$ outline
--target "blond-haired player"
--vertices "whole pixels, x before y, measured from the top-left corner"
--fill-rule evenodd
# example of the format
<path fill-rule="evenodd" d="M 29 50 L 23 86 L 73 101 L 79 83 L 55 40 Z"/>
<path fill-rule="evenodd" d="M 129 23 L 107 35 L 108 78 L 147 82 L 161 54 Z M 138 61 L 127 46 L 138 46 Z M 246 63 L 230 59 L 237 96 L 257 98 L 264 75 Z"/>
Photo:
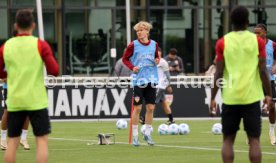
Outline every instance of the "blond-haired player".
<path fill-rule="evenodd" d="M 146 108 L 146 119 L 145 117 L 146 130 L 144 136 L 144 140 L 150 145 L 154 145 L 151 136 L 151 130 L 153 118 L 153 112 L 155 107 L 156 93 L 156 86 L 158 83 L 158 79 L 157 64 L 159 63 L 158 48 L 158 43 L 153 40 L 149 39 L 149 33 L 152 26 L 151 24 L 145 21 L 141 21 L 134 26 L 134 28 L 138 38 L 130 43 L 127 48 L 123 56 L 123 62 L 129 69 L 133 71 L 132 76 L 133 77 L 132 84 L 133 87 L 134 109 L 132 117 L 132 130 L 133 140 L 132 144 L 135 146 L 139 146 L 138 133 L 138 127 L 139 119 L 143 101 L 145 100 Z"/>

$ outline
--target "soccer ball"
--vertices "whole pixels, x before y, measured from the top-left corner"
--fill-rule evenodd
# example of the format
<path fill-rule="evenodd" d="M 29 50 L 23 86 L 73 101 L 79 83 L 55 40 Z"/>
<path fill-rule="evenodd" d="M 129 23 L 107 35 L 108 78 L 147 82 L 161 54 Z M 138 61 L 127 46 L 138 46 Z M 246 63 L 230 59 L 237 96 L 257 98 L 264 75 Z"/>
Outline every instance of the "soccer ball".
<path fill-rule="evenodd" d="M 216 135 L 218 135 L 222 134 L 222 127 L 221 123 L 215 123 L 212 127 L 212 133 Z"/>
<path fill-rule="evenodd" d="M 161 124 L 160 126 L 159 124 L 158 130 L 158 134 L 161 135 L 167 135 L 168 133 L 168 125 L 166 124 Z"/>
<path fill-rule="evenodd" d="M 141 126 L 140 130 L 142 135 L 145 135 L 146 127 L 145 123 L 144 125 Z M 153 127 L 151 127 L 150 135 L 151 133 L 152 135 L 153 129 Z"/>
<path fill-rule="evenodd" d="M 185 135 L 190 133 L 190 129 L 188 124 L 184 123 L 180 123 L 182 124 L 179 124 L 179 134 L 181 135 Z"/>
<path fill-rule="evenodd" d="M 176 135 L 179 134 L 179 126 L 176 124 L 172 124 L 170 125 L 169 125 L 168 129 L 168 133 L 172 135 Z"/>
<path fill-rule="evenodd" d="M 120 130 L 128 128 L 127 127 L 127 121 L 123 119 L 119 119 L 116 124 L 118 130 L 119 129 Z"/>

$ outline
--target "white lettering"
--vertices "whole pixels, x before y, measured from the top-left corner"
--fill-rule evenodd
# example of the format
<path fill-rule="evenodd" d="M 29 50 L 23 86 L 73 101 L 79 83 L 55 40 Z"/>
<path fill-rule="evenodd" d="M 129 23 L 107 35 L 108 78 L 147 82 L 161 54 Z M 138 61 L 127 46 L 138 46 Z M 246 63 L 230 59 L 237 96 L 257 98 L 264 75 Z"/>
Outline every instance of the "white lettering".
<path fill-rule="evenodd" d="M 107 89 L 99 89 L 98 91 L 96 103 L 95 107 L 95 111 L 94 115 L 98 115 L 99 116 L 101 111 L 103 111 L 105 115 L 110 115 L 110 109 L 107 97 L 106 90 Z"/>
<path fill-rule="evenodd" d="M 217 104 L 218 106 L 219 104 L 220 114 L 222 110 L 221 111 L 223 101 L 222 98 L 220 89 L 219 89 L 215 98 L 215 100 Z M 205 100 L 205 104 L 208 105 L 208 109 L 210 107 L 211 93 L 211 88 L 205 88 L 206 97 Z"/>
<path fill-rule="evenodd" d="M 53 94 L 53 90 L 49 89 L 48 90 L 48 106 L 49 116 L 53 116 L 54 112 L 53 101 L 54 97 Z"/>
<path fill-rule="evenodd" d="M 60 116 L 61 112 L 64 112 L 66 116 L 71 116 L 71 114 L 69 102 L 67 93 L 65 89 L 60 89 L 57 97 L 57 101 L 56 105 L 55 116 Z"/>
<path fill-rule="evenodd" d="M 82 99 L 82 97 L 79 89 L 73 89 L 72 92 L 72 116 L 78 116 L 78 109 L 79 111 L 81 116 L 85 116 L 86 110 L 88 110 L 87 113 L 89 116 L 93 115 L 93 90 L 91 89 L 85 89 L 84 94 Z"/>
<path fill-rule="evenodd" d="M 122 89 L 120 95 L 119 94 L 117 89 L 111 89 L 112 94 L 114 98 L 115 102 L 114 106 L 112 110 L 111 115 L 118 115 L 119 111 L 121 111 L 122 115 L 128 115 L 128 113 L 126 107 L 124 103 L 125 97 L 126 97 L 127 89 Z"/>

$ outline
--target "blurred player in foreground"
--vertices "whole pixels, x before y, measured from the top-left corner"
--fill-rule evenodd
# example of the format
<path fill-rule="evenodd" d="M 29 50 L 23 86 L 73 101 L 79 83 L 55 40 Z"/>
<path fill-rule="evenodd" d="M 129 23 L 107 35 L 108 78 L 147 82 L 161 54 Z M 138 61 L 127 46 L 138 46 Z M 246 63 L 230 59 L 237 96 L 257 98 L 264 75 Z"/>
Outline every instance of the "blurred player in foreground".
<path fill-rule="evenodd" d="M 262 24 L 258 24 L 254 29 L 254 33 L 265 40 L 266 48 L 266 65 L 271 83 L 271 85 L 273 101 L 275 104 L 276 99 L 275 82 L 275 78 L 274 74 L 276 73 L 276 67 L 275 63 L 276 59 L 276 43 L 271 40 L 267 38 L 267 29 L 266 25 Z M 270 141 L 272 145 L 276 145 L 275 134 L 275 118 L 276 120 L 275 108 L 271 108 L 269 111 L 268 116 L 269 118 L 269 133 Z M 265 106 L 264 110 L 265 108 L 264 112 L 266 112 L 269 110 L 265 110 L 267 109 Z"/>
<path fill-rule="evenodd" d="M 45 86 L 44 85 L 44 63 L 48 74 L 56 76 L 58 75 L 58 66 L 54 58 L 50 47 L 47 42 L 41 40 L 36 37 L 32 36 L 33 31 L 35 28 L 34 17 L 31 9 L 22 9 L 17 11 L 15 21 L 15 28 L 18 32 L 17 36 L 6 41 L 4 45 L 0 49 L 0 78 L 4 79 L 7 78 L 8 89 L 7 102 L 8 120 L 7 118 L 8 130 L 8 135 L 9 139 L 8 143 L 8 147 L 5 153 L 4 159 L 6 163 L 16 162 L 16 151 L 20 141 L 20 136 L 24 122 L 28 116 L 29 117 L 36 140 L 37 149 L 36 156 L 36 162 L 48 162 L 48 135 L 51 131 L 50 122 L 48 112 L 48 99 Z"/>
<path fill-rule="evenodd" d="M 246 131 L 249 142 L 249 158 L 251 163 L 261 163 L 262 157 L 260 144 L 261 126 L 261 116 L 260 101 L 264 98 L 263 89 L 263 85 L 266 92 L 265 100 L 269 108 L 274 106 L 272 100 L 271 86 L 266 66 L 265 41 L 247 30 L 249 22 L 249 11 L 243 6 L 237 6 L 232 11 L 230 15 L 231 22 L 233 26 L 233 30 L 217 41 L 216 47 L 217 61 L 215 77 L 214 83 L 219 83 L 219 80 L 224 79 L 224 85 L 215 84 L 211 94 L 210 113 L 216 112 L 216 105 L 215 98 L 220 85 L 222 88 L 222 95 L 223 101 L 221 117 L 222 123 L 223 140 L 222 153 L 223 162 L 230 163 L 234 161 L 234 152 L 233 147 L 237 132 L 239 129 L 241 119 L 243 119 L 244 129 Z"/>
<path fill-rule="evenodd" d="M 3 112 L 1 120 L 1 148 L 2 150 L 6 150 L 7 148 L 7 115 L 8 117 L 7 111 L 7 107 L 6 103 L 7 97 L 7 86 L 6 79 L 2 80 L 4 81 L 2 89 L 2 96 Z M 26 150 L 30 150 L 30 148 L 29 144 L 27 140 L 28 129 L 29 125 L 29 120 L 27 117 L 26 119 L 23 126 L 22 131 L 20 143 L 23 147 Z M 14 29 L 13 36 L 15 36 L 17 35 L 17 31 L 15 30 Z"/>

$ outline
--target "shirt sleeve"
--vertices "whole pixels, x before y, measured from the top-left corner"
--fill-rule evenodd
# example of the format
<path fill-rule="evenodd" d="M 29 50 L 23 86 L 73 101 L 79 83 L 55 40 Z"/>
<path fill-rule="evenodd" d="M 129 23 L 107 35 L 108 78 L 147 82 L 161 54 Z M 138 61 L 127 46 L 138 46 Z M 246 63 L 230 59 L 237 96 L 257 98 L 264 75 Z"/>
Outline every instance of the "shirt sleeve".
<path fill-rule="evenodd" d="M 162 62 L 163 60 L 162 64 L 163 62 L 163 71 L 169 71 L 169 66 L 166 60 L 163 59 Z M 161 63 L 161 60 L 160 61 Z"/>
<path fill-rule="evenodd" d="M 121 71 L 123 64 L 122 66 L 123 62 L 122 64 L 122 59 L 120 59 L 116 62 L 114 70 L 116 74 L 114 75 L 119 76 L 121 76 Z"/>
<path fill-rule="evenodd" d="M 262 38 L 258 37 L 257 36 L 258 45 L 259 53 L 259 57 L 262 58 L 266 58 L 266 53 L 265 42 Z"/>
<path fill-rule="evenodd" d="M 5 70 L 4 71 L 5 66 L 4 61 L 4 46 L 3 44 L 0 48 L 0 78 L 4 79 L 5 78 L 7 77 L 7 74 Z"/>
<path fill-rule="evenodd" d="M 222 38 L 218 40 L 216 44 L 216 49 L 215 47 L 216 51 L 216 61 L 220 61 L 224 60 L 223 52 L 224 50 L 224 39 Z"/>
<path fill-rule="evenodd" d="M 273 52 L 274 60 L 276 60 L 276 43 L 274 41 L 273 43 L 273 49 L 274 51 Z"/>
<path fill-rule="evenodd" d="M 51 49 L 49 45 L 46 41 L 39 40 L 38 44 L 38 48 L 43 61 L 44 61 L 46 69 L 48 74 L 55 76 L 58 76 L 59 72 L 59 67 L 54 57 Z"/>
<path fill-rule="evenodd" d="M 131 62 L 130 59 L 130 58 L 133 54 L 134 48 L 134 44 L 132 41 L 128 46 L 126 50 L 123 55 L 123 63 L 131 70 L 133 70 L 134 66 Z"/>
<path fill-rule="evenodd" d="M 155 58 L 159 58 L 160 60 L 158 53 L 158 46 L 159 48 L 157 41 L 156 43 L 156 49 L 155 54 Z"/>
<path fill-rule="evenodd" d="M 183 72 L 183 74 L 185 70 L 184 69 L 183 61 L 181 57 L 178 57 L 179 65 L 180 69 L 179 72 Z"/>

